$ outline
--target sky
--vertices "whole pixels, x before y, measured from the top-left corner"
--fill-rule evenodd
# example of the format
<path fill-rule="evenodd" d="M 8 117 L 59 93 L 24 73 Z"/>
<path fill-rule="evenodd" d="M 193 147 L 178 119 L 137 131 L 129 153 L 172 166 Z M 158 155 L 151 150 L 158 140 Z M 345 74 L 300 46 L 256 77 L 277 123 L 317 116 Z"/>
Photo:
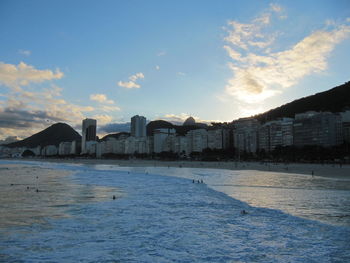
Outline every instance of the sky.
<path fill-rule="evenodd" d="M 145 116 L 149 120 L 162 119 L 180 123 L 190 115 L 199 121 L 229 121 L 263 112 L 297 99 L 330 89 L 350 80 L 350 0 L 286 1 L 246 1 L 226 0 L 214 1 L 194 0 L 158 1 L 152 0 L 142 1 L 126 0 L 108 1 L 0 0 L 0 140 L 10 136 L 27 137 L 57 122 L 65 122 L 80 131 L 82 118 L 97 118 L 99 135 L 115 131 L 136 114 Z"/>

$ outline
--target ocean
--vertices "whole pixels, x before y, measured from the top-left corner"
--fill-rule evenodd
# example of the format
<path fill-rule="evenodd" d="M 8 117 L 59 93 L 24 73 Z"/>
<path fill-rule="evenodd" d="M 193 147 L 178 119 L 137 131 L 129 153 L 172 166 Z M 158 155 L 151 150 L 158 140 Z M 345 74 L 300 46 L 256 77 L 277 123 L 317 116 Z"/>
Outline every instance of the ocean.
<path fill-rule="evenodd" d="M 38 187 L 39 192 L 28 191 L 25 200 L 20 199 L 20 191 L 25 191 L 25 184 L 15 185 L 0 183 L 0 191 L 11 193 L 1 197 L 0 213 L 11 214 L 0 222 L 0 261 L 5 262 L 319 262 L 350 262 L 350 180 L 314 177 L 303 175 L 253 171 L 235 171 L 214 169 L 151 167 L 146 168 L 134 167 L 129 168 L 106 165 L 81 165 L 29 162 L 14 162 L 0 161 L 0 164 L 25 164 L 33 169 L 50 169 L 49 178 L 29 187 Z M 55 176 L 55 170 L 74 171 L 73 175 L 61 177 Z M 35 174 L 28 174 L 34 178 Z"/>

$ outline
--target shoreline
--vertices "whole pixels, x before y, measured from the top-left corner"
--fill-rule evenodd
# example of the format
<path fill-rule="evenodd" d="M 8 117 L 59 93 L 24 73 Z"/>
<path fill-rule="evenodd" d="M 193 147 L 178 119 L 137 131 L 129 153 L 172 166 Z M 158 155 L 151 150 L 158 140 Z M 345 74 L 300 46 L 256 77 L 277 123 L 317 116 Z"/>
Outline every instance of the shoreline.
<path fill-rule="evenodd" d="M 243 162 L 216 162 L 194 161 L 172 161 L 150 160 L 134 159 L 128 160 L 106 159 L 81 159 L 69 158 L 65 159 L 55 158 L 25 158 L 21 159 L 0 159 L 1 160 L 14 160 L 44 162 L 80 164 L 100 165 L 116 165 L 122 167 L 166 167 L 189 168 L 219 169 L 234 170 L 252 170 L 283 173 L 296 174 L 344 179 L 350 179 L 350 165 L 328 164 L 297 163 L 290 163 L 286 164 L 282 163 Z"/>

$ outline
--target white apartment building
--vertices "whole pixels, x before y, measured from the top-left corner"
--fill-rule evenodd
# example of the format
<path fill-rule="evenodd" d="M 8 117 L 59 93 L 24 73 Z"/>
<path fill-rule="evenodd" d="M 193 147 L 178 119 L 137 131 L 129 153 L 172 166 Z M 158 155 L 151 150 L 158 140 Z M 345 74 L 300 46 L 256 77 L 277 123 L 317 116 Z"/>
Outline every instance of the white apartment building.
<path fill-rule="evenodd" d="M 208 148 L 213 149 L 227 149 L 229 146 L 229 131 L 225 129 L 217 129 L 213 130 L 208 130 Z"/>
<path fill-rule="evenodd" d="M 203 129 L 195 129 L 197 130 L 193 130 L 189 131 L 186 135 L 187 141 L 187 149 L 186 153 L 189 154 L 192 152 L 202 152 L 203 150 L 204 149 L 208 147 L 208 134 L 207 130 Z"/>
<path fill-rule="evenodd" d="M 58 151 L 57 147 L 54 145 L 46 145 L 48 146 L 44 146 L 41 151 L 41 155 L 44 156 L 50 156 L 57 155 Z"/>
<path fill-rule="evenodd" d="M 60 155 L 69 155 L 71 153 L 72 143 L 70 142 L 62 142 L 59 144 L 58 153 Z"/>
<path fill-rule="evenodd" d="M 80 146 L 81 148 L 80 142 L 75 140 L 76 141 L 72 141 L 71 144 L 70 154 L 74 155 L 79 154 L 80 149 L 81 151 Z"/>
<path fill-rule="evenodd" d="M 257 151 L 258 147 L 258 133 L 259 123 L 256 119 L 252 118 L 242 118 L 234 122 L 234 147 L 240 151 L 244 151 L 250 153 L 254 153 Z"/>
<path fill-rule="evenodd" d="M 85 153 L 91 155 L 96 154 L 96 145 L 99 144 L 95 141 L 87 141 L 85 144 Z"/>
<path fill-rule="evenodd" d="M 187 138 L 184 136 L 176 136 L 174 140 L 173 141 L 173 151 L 180 154 L 182 153 L 186 153 L 186 152 L 188 148 L 187 142 Z"/>
<path fill-rule="evenodd" d="M 266 151 L 270 151 L 274 150 L 278 146 L 288 146 L 293 145 L 293 118 L 281 118 L 281 119 L 270 121 L 264 124 L 259 128 L 258 137 L 259 145 L 259 149 L 262 149 Z"/>
<path fill-rule="evenodd" d="M 166 141 L 167 137 L 171 135 L 175 135 L 175 129 L 163 128 L 162 129 L 158 129 L 154 130 L 154 137 L 153 135 L 154 143 L 154 149 L 153 149 L 155 153 L 160 153 L 163 151 L 170 151 L 171 146 L 169 146 L 169 141 L 170 140 Z"/>

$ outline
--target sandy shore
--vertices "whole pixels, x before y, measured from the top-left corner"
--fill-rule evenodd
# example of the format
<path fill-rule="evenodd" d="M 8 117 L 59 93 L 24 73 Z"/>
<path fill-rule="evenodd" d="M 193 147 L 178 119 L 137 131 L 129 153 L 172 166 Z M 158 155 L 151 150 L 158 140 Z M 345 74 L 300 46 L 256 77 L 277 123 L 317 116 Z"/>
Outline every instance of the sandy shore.
<path fill-rule="evenodd" d="M 350 179 L 350 165 L 320 164 L 289 163 L 288 164 L 278 163 L 242 162 L 213 162 L 191 161 L 170 161 L 148 160 L 122 160 L 100 159 L 54 159 L 48 158 L 46 159 L 37 158 L 33 159 L 20 159 L 22 160 L 48 162 L 83 164 L 89 164 L 93 165 L 97 164 L 116 165 L 123 167 L 172 167 L 195 168 L 208 168 L 217 169 L 240 170 L 252 170 L 267 171 L 289 173 L 303 174 L 313 176 L 332 177 L 337 178 Z"/>

